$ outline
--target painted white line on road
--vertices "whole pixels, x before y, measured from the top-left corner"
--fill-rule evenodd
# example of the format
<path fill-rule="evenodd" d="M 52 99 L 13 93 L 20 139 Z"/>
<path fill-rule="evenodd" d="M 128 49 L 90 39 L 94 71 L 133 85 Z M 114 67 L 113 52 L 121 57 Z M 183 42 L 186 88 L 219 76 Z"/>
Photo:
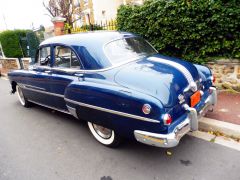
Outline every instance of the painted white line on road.
<path fill-rule="evenodd" d="M 217 136 L 210 134 L 206 132 L 196 131 L 188 133 L 188 135 L 201 139 L 206 140 L 204 141 L 209 141 L 210 143 L 214 143 L 230 148 L 240 151 L 240 143 L 239 143 L 235 141 L 230 138 L 228 138 L 221 136 Z"/>

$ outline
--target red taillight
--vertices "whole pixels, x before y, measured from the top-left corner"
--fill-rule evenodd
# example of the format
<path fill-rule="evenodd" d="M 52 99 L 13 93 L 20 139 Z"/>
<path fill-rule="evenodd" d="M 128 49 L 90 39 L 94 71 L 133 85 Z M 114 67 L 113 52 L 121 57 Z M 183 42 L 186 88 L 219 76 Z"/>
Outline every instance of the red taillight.
<path fill-rule="evenodd" d="M 212 75 L 211 80 L 212 78 L 212 83 L 215 83 L 216 79 L 215 75 Z"/>
<path fill-rule="evenodd" d="M 172 118 L 170 114 L 165 114 L 163 118 L 164 125 L 170 125 L 172 122 Z"/>

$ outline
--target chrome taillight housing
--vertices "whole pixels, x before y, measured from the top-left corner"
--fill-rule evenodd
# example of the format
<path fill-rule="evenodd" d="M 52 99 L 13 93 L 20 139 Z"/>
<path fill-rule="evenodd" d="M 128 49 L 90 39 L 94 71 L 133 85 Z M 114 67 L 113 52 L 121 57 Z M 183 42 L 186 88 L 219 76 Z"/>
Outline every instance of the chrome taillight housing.
<path fill-rule="evenodd" d="M 170 114 L 164 114 L 163 117 L 163 121 L 164 125 L 170 125 L 172 122 L 172 118 Z"/>

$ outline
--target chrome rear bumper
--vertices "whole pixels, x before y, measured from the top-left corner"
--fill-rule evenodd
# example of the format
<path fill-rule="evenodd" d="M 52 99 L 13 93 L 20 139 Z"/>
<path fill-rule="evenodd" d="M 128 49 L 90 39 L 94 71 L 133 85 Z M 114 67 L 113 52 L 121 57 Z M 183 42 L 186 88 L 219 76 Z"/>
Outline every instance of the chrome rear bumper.
<path fill-rule="evenodd" d="M 195 108 L 189 107 L 186 103 L 184 106 L 185 110 L 189 112 L 187 118 L 178 125 L 175 128 L 172 133 L 166 134 L 160 134 L 143 131 L 137 130 L 134 131 L 134 135 L 137 141 L 138 141 L 145 144 L 159 147 L 163 147 L 167 148 L 176 146 L 179 142 L 182 137 L 190 131 L 194 131 L 198 130 L 198 119 L 205 115 L 208 111 L 212 109 L 213 107 L 217 102 L 217 93 L 216 88 L 212 87 L 211 86 L 212 94 L 205 100 L 205 104 L 203 108 L 198 112 Z"/>

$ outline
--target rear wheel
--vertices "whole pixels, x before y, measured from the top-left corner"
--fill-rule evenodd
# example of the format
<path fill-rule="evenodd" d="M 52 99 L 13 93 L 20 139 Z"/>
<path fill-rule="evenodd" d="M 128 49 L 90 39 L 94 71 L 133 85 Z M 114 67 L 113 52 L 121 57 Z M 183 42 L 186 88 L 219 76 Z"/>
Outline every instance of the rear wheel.
<path fill-rule="evenodd" d="M 20 102 L 22 106 L 27 107 L 29 107 L 30 102 L 29 104 L 29 102 L 25 97 L 23 93 L 21 88 L 17 85 L 16 86 L 17 94 Z"/>
<path fill-rule="evenodd" d="M 106 146 L 111 147 L 116 147 L 120 144 L 121 140 L 121 137 L 114 132 L 114 130 L 109 129 L 99 125 L 89 122 L 88 121 L 88 126 L 92 134 L 95 138 L 97 141 Z"/>

